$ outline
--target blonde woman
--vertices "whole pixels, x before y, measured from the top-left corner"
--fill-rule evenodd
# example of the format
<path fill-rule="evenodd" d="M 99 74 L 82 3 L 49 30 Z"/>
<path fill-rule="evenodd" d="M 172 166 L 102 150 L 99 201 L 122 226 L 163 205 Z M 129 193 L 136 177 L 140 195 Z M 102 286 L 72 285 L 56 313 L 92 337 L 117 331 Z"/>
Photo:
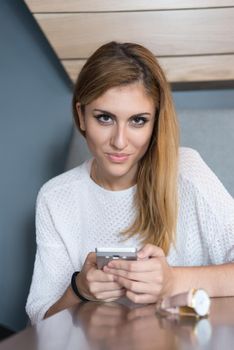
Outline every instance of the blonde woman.
<path fill-rule="evenodd" d="M 38 196 L 36 224 L 37 230 L 37 250 L 32 283 L 26 308 L 33 323 L 84 300 L 114 301 L 124 296 L 137 303 L 153 303 L 162 297 L 185 291 L 192 287 L 203 287 L 212 296 L 234 295 L 234 216 L 234 201 L 195 150 L 178 147 L 178 127 L 170 90 L 163 72 L 153 54 L 145 48 L 136 44 L 111 42 L 99 48 L 87 61 L 79 75 L 74 89 L 73 110 L 76 125 L 85 138 L 93 157 L 83 164 L 51 180 L 43 186 Z M 97 269 L 95 249 L 100 246 L 132 246 L 138 248 L 138 261 L 111 261 L 103 270 Z"/>

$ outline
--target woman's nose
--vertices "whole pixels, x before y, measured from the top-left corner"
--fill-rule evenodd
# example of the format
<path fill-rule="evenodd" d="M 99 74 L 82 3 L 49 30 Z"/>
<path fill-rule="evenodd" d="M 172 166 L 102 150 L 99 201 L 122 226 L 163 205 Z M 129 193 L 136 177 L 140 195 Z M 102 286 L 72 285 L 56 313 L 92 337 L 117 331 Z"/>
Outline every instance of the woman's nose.
<path fill-rule="evenodd" d="M 117 149 L 121 150 L 125 148 L 128 144 L 127 131 L 125 126 L 119 126 L 117 124 L 113 131 L 113 133 L 111 139 L 111 145 Z"/>

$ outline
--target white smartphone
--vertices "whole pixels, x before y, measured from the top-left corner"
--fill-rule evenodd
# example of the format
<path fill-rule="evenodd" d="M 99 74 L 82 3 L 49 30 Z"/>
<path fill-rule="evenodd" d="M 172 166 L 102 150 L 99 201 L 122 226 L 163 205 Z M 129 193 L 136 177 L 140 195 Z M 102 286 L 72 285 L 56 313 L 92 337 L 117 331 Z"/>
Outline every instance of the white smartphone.
<path fill-rule="evenodd" d="M 96 253 L 96 259 L 98 268 L 101 269 L 111 260 L 121 259 L 130 260 L 137 260 L 137 248 L 131 247 L 122 247 L 118 248 L 108 247 L 99 247 L 95 249 Z"/>

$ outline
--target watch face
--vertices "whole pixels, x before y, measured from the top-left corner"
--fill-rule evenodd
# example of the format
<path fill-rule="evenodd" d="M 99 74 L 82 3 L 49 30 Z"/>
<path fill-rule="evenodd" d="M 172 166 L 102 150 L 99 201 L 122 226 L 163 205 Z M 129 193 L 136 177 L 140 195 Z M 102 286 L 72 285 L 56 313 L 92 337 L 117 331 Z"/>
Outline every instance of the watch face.
<path fill-rule="evenodd" d="M 210 303 L 210 299 L 208 295 L 204 290 L 200 289 L 198 290 L 197 290 L 193 296 L 194 300 L 194 308 L 198 315 L 203 316 L 207 315 L 209 313 Z"/>

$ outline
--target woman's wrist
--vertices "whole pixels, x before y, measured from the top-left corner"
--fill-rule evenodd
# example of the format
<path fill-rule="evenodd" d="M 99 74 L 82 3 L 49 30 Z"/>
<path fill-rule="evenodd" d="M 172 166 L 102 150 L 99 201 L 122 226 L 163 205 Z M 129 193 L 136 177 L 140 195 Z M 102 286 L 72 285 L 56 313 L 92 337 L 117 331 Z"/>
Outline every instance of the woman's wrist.
<path fill-rule="evenodd" d="M 180 280 L 180 273 L 181 273 L 180 269 L 175 267 L 171 267 L 170 270 L 171 270 L 170 279 L 168 283 L 168 286 L 167 293 L 165 293 L 165 296 L 171 296 L 176 294 L 180 292 L 181 291 Z"/>
<path fill-rule="evenodd" d="M 196 267 L 174 267 L 172 268 L 173 280 L 173 285 L 171 295 L 173 295 L 188 291 L 191 288 L 201 288 L 201 285 L 200 280 L 197 273 L 198 272 Z"/>
<path fill-rule="evenodd" d="M 165 297 L 173 295 L 174 293 L 176 281 L 176 274 L 173 267 L 169 266 L 169 276 L 168 276 L 166 285 L 164 290 L 163 297 Z"/>

